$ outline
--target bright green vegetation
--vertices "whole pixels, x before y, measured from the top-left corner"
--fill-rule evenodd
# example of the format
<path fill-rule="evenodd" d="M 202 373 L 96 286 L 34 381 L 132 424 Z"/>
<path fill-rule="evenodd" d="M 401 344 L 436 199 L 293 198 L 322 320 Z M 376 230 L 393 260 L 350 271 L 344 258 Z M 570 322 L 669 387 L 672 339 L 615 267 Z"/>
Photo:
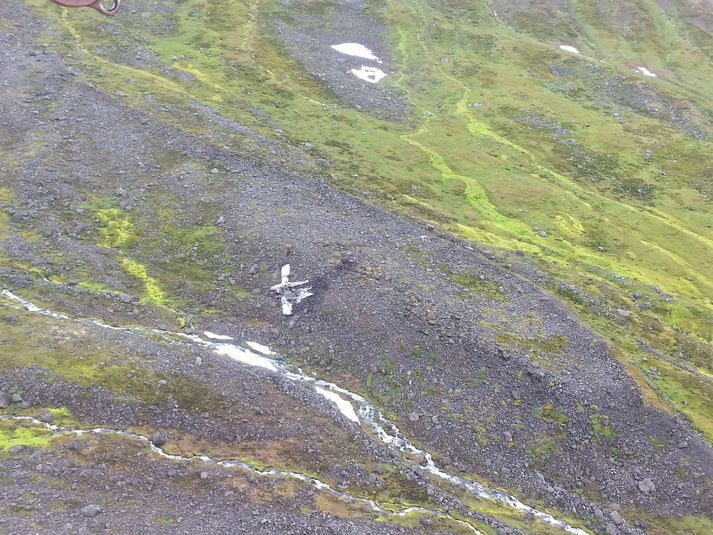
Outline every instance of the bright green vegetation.
<path fill-rule="evenodd" d="M 684 412 L 689 415 L 693 424 L 704 432 L 713 441 L 713 423 L 710 417 L 713 410 L 713 397 L 711 393 L 713 382 L 710 377 L 704 373 L 689 373 L 667 362 L 657 361 L 657 365 L 660 369 L 660 373 L 655 380 L 662 392 L 677 406 L 684 408 Z"/>
<path fill-rule="evenodd" d="M 136 225 L 137 233 L 143 237 L 143 243 L 137 251 L 141 256 L 142 261 L 151 267 L 151 272 L 160 287 L 165 288 L 173 296 L 183 296 L 207 293 L 215 288 L 217 274 L 231 267 L 237 261 L 228 255 L 228 248 L 220 231 L 213 223 L 218 217 L 214 210 L 196 202 L 191 213 L 179 219 L 172 205 L 178 205 L 178 200 L 164 198 L 155 202 L 147 202 L 147 208 L 139 213 L 140 220 Z M 249 293 L 238 287 L 230 287 L 229 294 L 237 298 L 245 297 Z"/>
<path fill-rule="evenodd" d="M 641 387 L 646 402 L 684 415 L 713 442 L 713 203 L 712 142 L 699 134 L 713 131 L 711 40 L 691 23 L 685 2 L 674 14 L 647 0 L 589 2 L 571 1 L 566 12 L 548 13 L 546 8 L 517 13 L 507 10 L 495 19 L 488 3 L 462 3 L 445 0 L 370 2 L 370 13 L 388 28 L 394 63 L 382 86 L 405 98 L 414 111 L 400 121 L 388 121 L 346 105 L 290 57 L 274 31 L 274 20 L 291 23 L 293 14 L 272 2 L 256 0 L 183 0 L 168 21 L 150 7 L 101 23 L 122 26 L 122 36 L 97 30 L 96 18 L 61 16 L 62 44 L 83 64 L 84 80 L 125 96 L 123 101 L 201 136 L 220 147 L 252 148 L 252 140 L 232 131 L 222 131 L 185 106 L 204 104 L 272 139 L 279 124 L 280 141 L 297 148 L 314 144 L 313 154 L 331 160 L 330 180 L 343 189 L 368 193 L 388 208 L 423 218 L 447 230 L 497 249 L 525 252 L 550 277 L 573 286 L 550 285 L 549 291 L 568 302 L 585 322 L 611 342 L 616 355 Z M 199 202 L 189 215 L 178 216 L 181 199 L 149 197 L 131 212 L 97 199 L 90 208 L 97 232 L 95 242 L 115 250 L 128 279 L 138 284 L 144 302 L 180 310 L 183 304 L 214 289 L 218 272 L 234 260 L 214 223 L 218 216 Z M 555 368 L 565 364 L 558 359 L 569 341 L 563 337 L 530 339 L 518 333 L 499 333 L 497 342 L 526 352 L 540 364 Z M 383 406 L 408 408 L 393 361 L 368 376 L 366 388 Z M 474 273 L 448 273 L 454 282 L 478 296 L 503 303 L 507 298 L 496 285 Z M 140 69 L 122 60 L 127 34 L 149 47 L 164 64 Z M 78 380 L 86 374 L 121 389 L 121 377 L 132 373 L 125 362 L 98 374 L 79 362 L 60 371 Z M 413 356 L 412 381 L 422 382 L 438 357 L 419 347 L 404 350 Z M 528 452 L 537 467 L 558 452 L 557 432 L 541 438 Z M 703 533 L 711 529 L 704 519 L 690 518 L 675 523 L 655 520 L 670 533 Z M 603 414 L 590 414 L 591 427 L 599 440 L 614 441 L 616 433 Z M 567 416 L 548 404 L 540 408 L 540 416 L 559 428 L 567 425 Z M 306 2 L 303 13 L 314 16 L 329 8 L 329 1 Z M 508 511 L 495 511 L 514 525 L 531 526 Z M 577 57 L 557 49 L 563 43 L 576 45 L 584 54 Z M 655 80 L 632 72 L 639 64 L 659 74 Z M 57 12 L 43 0 L 28 0 L 40 12 Z M 0 209 L 0 236 L 9 229 L 9 220 Z M 0 188 L 0 207 L 5 208 L 13 200 Z M 243 298 L 244 290 L 227 289 L 225 296 Z M 107 290 L 86 279 L 81 287 Z M 471 383 L 475 388 L 488 379 L 477 375 Z M 424 384 L 424 391 L 438 396 L 434 387 Z M 166 108 L 151 107 L 150 100 L 160 101 Z M 630 311 L 626 319 L 615 310 Z"/>
<path fill-rule="evenodd" d="M 141 206 L 130 213 L 116 206 L 111 199 L 95 197 L 83 207 L 94 216 L 97 227 L 97 241 L 99 245 L 116 250 L 120 257 L 119 261 L 124 271 L 140 284 L 142 301 L 176 312 L 182 307 L 185 296 L 212 290 L 217 272 L 230 260 L 227 255 L 227 247 L 217 227 L 206 222 L 214 215 L 214 209 L 207 209 L 199 203 L 194 203 L 195 218 L 191 212 L 181 220 L 177 219 L 175 207 L 180 201 L 164 195 L 146 200 Z M 98 291 L 114 291 L 91 280 L 83 280 L 78 286 Z M 248 293 L 238 287 L 230 287 L 229 296 L 240 299 Z"/>
<path fill-rule="evenodd" d="M 142 39 L 169 67 L 192 77 L 187 83 L 157 68 L 137 69 L 111 55 L 122 44 L 109 34 L 97 35 L 91 18 L 64 18 L 64 26 L 75 41 L 92 82 L 127 94 L 126 100 L 140 108 L 147 93 L 169 103 L 202 102 L 270 137 L 275 133 L 259 109 L 281 126 L 283 140 L 298 147 L 309 141 L 334 164 L 331 171 L 341 187 L 361 191 L 368 188 L 395 209 L 409 211 L 464 236 L 499 247 L 533 253 L 546 271 L 622 308 L 631 308 L 631 287 L 642 289 L 655 308 L 645 313 L 636 312 L 623 337 L 613 337 L 627 366 L 636 366 L 641 357 L 628 340 L 643 338 L 666 354 L 672 344 L 705 345 L 713 339 L 711 206 L 709 195 L 711 173 L 705 162 L 713 146 L 696 134 L 708 128 L 713 99 L 707 89 L 713 70 L 704 57 L 702 38 L 682 19 L 671 18 L 652 3 L 632 1 L 636 14 L 629 31 L 646 33 L 646 39 L 635 46 L 621 39 L 606 11 L 578 4 L 565 15 L 566 25 L 552 26 L 538 10 L 495 19 L 485 3 L 467 9 L 443 2 L 395 2 L 372 5 L 371 14 L 393 30 L 390 39 L 396 53 L 396 71 L 381 84 L 407 98 L 414 111 L 405 123 L 388 122 L 346 106 L 290 59 L 275 37 L 271 21 L 291 17 L 271 3 L 186 0 L 177 7 L 175 28 L 158 30 L 159 15 L 141 19 L 130 14 L 110 21 Z M 176 300 L 186 286 L 199 289 L 212 284 L 215 264 L 200 265 L 175 257 L 159 266 L 160 252 L 147 247 L 141 261 L 132 257 L 125 267 L 145 284 L 144 298 L 161 304 L 169 287 Z M 639 382 L 666 405 L 686 413 L 697 427 L 710 435 L 710 385 L 691 370 L 657 365 L 661 378 Z M 132 231 L 151 221 L 129 221 L 119 212 L 109 211 L 101 240 L 108 245 L 128 248 Z M 477 277 L 454 274 L 457 283 L 493 298 L 500 294 Z M 208 134 L 199 118 L 165 114 L 164 118 L 200 134 Z M 209 227 L 199 226 L 196 234 L 174 235 L 175 241 L 213 242 Z M 250 145 L 250 141 L 234 134 L 210 133 L 215 142 Z M 660 104 L 658 108 L 676 110 L 654 116 L 638 103 L 644 98 Z M 575 57 L 556 48 L 565 40 L 575 42 L 585 55 Z M 634 61 L 660 74 L 655 80 L 631 72 Z M 611 91 L 604 91 L 605 83 L 623 75 L 628 77 Z M 711 374 L 711 360 L 706 356 L 695 368 Z M 610 326 L 595 318 L 590 325 L 609 335 Z M 318 15 L 327 5 L 315 2 L 304 9 Z M 674 296 L 671 303 L 660 299 L 658 291 Z M 50 9 L 35 0 L 38 9 Z"/>
<path fill-rule="evenodd" d="M 101 241 L 100 244 L 104 247 L 116 248 L 124 246 L 129 246 L 137 241 L 133 231 L 133 225 L 125 211 L 117 208 L 98 209 L 95 214 L 102 226 L 100 230 Z"/>
<path fill-rule="evenodd" d="M 145 292 L 145 299 L 148 301 L 158 305 L 164 305 L 166 302 L 166 298 L 164 293 L 158 285 L 155 279 L 149 276 L 144 265 L 124 257 L 122 261 L 122 265 L 127 272 L 137 278 L 144 284 Z"/>
<path fill-rule="evenodd" d="M 112 248 L 124 253 L 136 248 L 140 241 L 131 218 L 125 210 L 112 206 L 111 199 L 95 198 L 89 203 L 85 203 L 85 208 L 92 211 L 98 223 L 99 244 L 103 247 Z M 169 302 L 164 292 L 157 281 L 149 275 L 145 265 L 131 258 L 123 257 L 121 261 L 121 265 L 127 273 L 139 281 L 143 287 L 143 301 L 160 306 L 168 306 Z M 83 281 L 80 285 L 86 289 L 93 289 L 105 292 L 105 287 L 89 281 Z"/>
<path fill-rule="evenodd" d="M 31 422 L 27 422 L 10 420 L 0 420 L 0 455 L 6 455 L 9 448 L 20 445 L 38 448 L 45 448 L 50 446 L 55 434 L 46 428 L 37 426 Z"/>
<path fill-rule="evenodd" d="M 682 331 L 673 329 L 660 317 L 650 313 L 632 312 L 633 318 L 623 321 L 614 314 L 604 315 L 575 295 L 559 293 L 577 310 L 586 321 L 612 343 L 626 369 L 642 387 L 642 393 L 646 401 L 665 410 L 677 410 L 684 414 L 709 440 L 713 442 L 713 381 L 709 370 L 713 349 L 710 345 L 689 336 Z M 604 298 L 614 307 L 627 305 L 622 296 L 612 287 L 603 292 L 592 292 L 598 298 Z M 654 354 L 641 348 L 641 340 L 661 352 Z M 593 289 L 584 282 L 590 279 L 582 277 L 582 286 Z M 665 310 L 668 305 L 661 303 L 660 307 Z"/>
<path fill-rule="evenodd" d="M 590 418 L 593 429 L 596 435 L 602 438 L 610 441 L 610 440 L 614 439 L 615 435 L 614 429 L 606 423 L 608 421 L 608 417 L 597 414 L 592 414 Z"/>

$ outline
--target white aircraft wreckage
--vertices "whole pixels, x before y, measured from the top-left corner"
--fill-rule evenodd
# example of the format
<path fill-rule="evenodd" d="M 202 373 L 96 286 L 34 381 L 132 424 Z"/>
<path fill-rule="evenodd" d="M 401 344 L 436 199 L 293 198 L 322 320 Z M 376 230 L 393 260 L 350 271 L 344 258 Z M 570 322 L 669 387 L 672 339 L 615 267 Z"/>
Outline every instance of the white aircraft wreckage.
<path fill-rule="evenodd" d="M 282 311 L 285 316 L 291 316 L 293 312 L 293 306 L 298 303 L 307 298 L 314 295 L 311 291 L 313 287 L 299 288 L 309 283 L 309 280 L 294 282 L 290 282 L 289 279 L 291 269 L 288 263 L 281 268 L 281 283 L 271 287 L 271 291 L 276 292 L 280 297 L 282 305 Z"/>

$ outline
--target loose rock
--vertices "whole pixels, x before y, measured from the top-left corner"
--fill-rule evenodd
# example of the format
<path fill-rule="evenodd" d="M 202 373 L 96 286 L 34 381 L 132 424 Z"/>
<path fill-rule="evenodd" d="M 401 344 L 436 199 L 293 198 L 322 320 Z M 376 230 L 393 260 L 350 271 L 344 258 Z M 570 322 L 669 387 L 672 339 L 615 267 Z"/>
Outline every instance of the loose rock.
<path fill-rule="evenodd" d="M 159 447 L 163 446 L 166 442 L 166 439 L 162 433 L 158 431 L 156 431 L 152 434 L 151 438 L 151 442 L 154 446 Z"/>
<path fill-rule="evenodd" d="M 638 482 L 638 488 L 644 495 L 648 495 L 653 494 L 656 490 L 655 486 L 652 480 L 648 478 L 646 478 Z"/>
<path fill-rule="evenodd" d="M 82 508 L 80 512 L 82 516 L 89 518 L 94 518 L 103 512 L 100 507 L 92 504 L 93 505 L 88 505 Z"/>
<path fill-rule="evenodd" d="M 610 518 L 613 523 L 617 526 L 623 525 L 624 523 L 624 519 L 623 519 L 618 511 L 612 511 L 609 515 Z"/>

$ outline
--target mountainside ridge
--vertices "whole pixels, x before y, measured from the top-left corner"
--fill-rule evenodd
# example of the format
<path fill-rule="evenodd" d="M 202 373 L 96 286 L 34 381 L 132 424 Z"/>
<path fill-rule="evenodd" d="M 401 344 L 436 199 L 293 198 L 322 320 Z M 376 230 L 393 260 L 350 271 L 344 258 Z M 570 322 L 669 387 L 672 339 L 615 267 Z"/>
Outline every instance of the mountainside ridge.
<path fill-rule="evenodd" d="M 704 18 L 694 42 L 672 48 L 708 62 L 690 68 L 690 81 L 678 81 L 683 65 L 664 67 L 640 52 L 658 78 L 621 71 L 632 65 L 589 59 L 575 29 L 565 42 L 582 47 L 582 56 L 559 50 L 558 28 L 539 27 L 532 3 L 482 2 L 466 13 L 454 2 L 159 2 L 147 7 L 125 0 L 121 15 L 110 21 L 79 11 L 64 12 L 37 0 L 0 6 L 3 76 L 0 206 L 0 286 L 24 299 L 75 318 L 96 318 L 115 327 L 135 325 L 199 335 L 206 331 L 269 345 L 288 363 L 363 395 L 449 472 L 498 486 L 588 533 L 706 533 L 712 528 L 711 361 L 710 179 L 705 161 L 713 107 L 700 81 L 711 72 Z M 108 478 L 162 504 L 129 520 L 130 502 L 112 491 L 101 497 L 101 515 L 126 532 L 157 523 L 174 532 L 230 532 L 237 518 L 254 532 L 351 530 L 355 533 L 472 532 L 462 521 L 485 533 L 561 533 L 554 527 L 429 475 L 422 457 L 395 452 L 310 390 L 173 338 L 115 333 L 26 310 L 5 296 L 2 301 L 2 391 L 30 400 L 34 409 L 8 403 L 3 413 L 40 415 L 38 407 L 50 407 L 55 418 L 72 427 L 112 426 L 148 437 L 158 428 L 167 437 L 167 452 L 235 458 L 310 475 L 346 492 L 340 500 L 311 486 L 275 478 L 259 484 L 240 472 L 174 467 L 148 455 L 134 468 L 127 461 L 138 446 L 115 437 L 94 436 L 79 450 L 24 421 L 2 420 L 0 445 L 39 444 L 28 460 L 21 449 L 1 459 L 14 478 L 8 497 L 36 491 L 23 463 L 45 463 L 53 484 L 35 505 L 5 504 L 7 529 L 13 532 L 92 529 L 75 510 Z M 269 288 L 287 262 L 316 292 L 285 319 Z M 351 73 L 364 62 L 327 48 L 340 35 L 370 45 L 387 77 L 373 86 Z M 382 516 L 349 499 L 350 494 L 404 507 L 415 503 L 432 512 Z M 77 462 L 94 466 L 85 487 L 72 489 L 54 465 L 74 469 Z M 184 524 L 194 495 L 211 525 Z M 241 506 L 231 519 L 210 503 L 218 494 Z M 587 35 L 607 43 L 607 17 Z M 162 482 L 159 489 L 141 474 L 154 468 Z M 56 503 L 57 515 L 41 515 L 47 502 Z M 258 508 L 266 523 L 249 524 Z"/>

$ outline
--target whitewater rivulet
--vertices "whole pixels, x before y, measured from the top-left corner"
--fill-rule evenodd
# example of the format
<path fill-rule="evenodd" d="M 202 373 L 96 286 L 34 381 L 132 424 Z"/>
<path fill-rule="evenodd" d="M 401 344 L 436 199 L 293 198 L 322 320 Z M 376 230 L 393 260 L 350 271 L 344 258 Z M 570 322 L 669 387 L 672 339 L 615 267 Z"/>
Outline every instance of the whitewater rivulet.
<path fill-rule="evenodd" d="M 115 327 L 94 319 L 76 319 L 63 314 L 39 307 L 4 288 L 0 294 L 22 305 L 26 310 L 55 318 L 91 324 L 109 329 L 134 333 L 157 334 L 172 340 L 178 339 L 215 352 L 247 365 L 260 367 L 281 375 L 290 380 L 311 385 L 317 393 L 334 403 L 346 420 L 356 425 L 363 426 L 375 434 L 386 445 L 398 452 L 424 459 L 422 467 L 425 471 L 462 489 L 469 491 L 479 498 L 496 501 L 548 524 L 575 535 L 590 535 L 584 530 L 576 527 L 547 513 L 527 505 L 515 497 L 503 491 L 447 472 L 437 466 L 429 452 L 416 447 L 403 435 L 396 425 L 387 419 L 383 413 L 362 396 L 334 384 L 309 375 L 298 368 L 294 371 L 287 364 L 266 355 L 274 353 L 265 346 L 252 342 L 246 342 L 247 347 L 260 348 L 260 353 L 239 345 L 227 342 L 231 337 L 209 333 L 205 336 L 219 342 L 207 340 L 195 335 L 141 327 Z M 358 407 L 358 419 L 354 418 L 354 404 Z M 250 466 L 238 460 L 233 466 Z M 276 470 L 274 474 L 267 475 L 294 474 Z M 312 479 L 300 474 L 294 475 L 299 478 Z M 176 457 L 176 459 L 187 460 L 192 458 Z"/>
<path fill-rule="evenodd" d="M 406 507 L 396 510 L 388 509 L 378 505 L 375 501 L 346 492 L 338 490 L 319 480 L 298 472 L 279 470 L 271 467 L 263 469 L 259 469 L 239 459 L 229 459 L 217 460 L 205 455 L 185 456 L 167 453 L 164 448 L 157 446 L 148 438 L 139 434 L 121 430 L 106 428 L 78 429 L 46 423 L 30 416 L 0 415 L 0 420 L 9 420 L 25 422 L 29 422 L 34 425 L 43 426 L 58 436 L 71 434 L 78 436 L 87 434 L 116 435 L 140 441 L 147 444 L 154 453 L 161 457 L 171 460 L 185 462 L 198 461 L 208 465 L 215 465 L 230 468 L 239 468 L 261 476 L 283 477 L 296 479 L 310 484 L 318 490 L 330 493 L 339 497 L 346 498 L 353 503 L 361 503 L 367 505 L 375 512 L 384 515 L 404 516 L 413 512 L 420 512 L 439 517 L 446 518 L 467 527 L 478 535 L 484 535 L 467 522 L 456 519 L 445 513 L 423 507 L 415 506 Z"/>

